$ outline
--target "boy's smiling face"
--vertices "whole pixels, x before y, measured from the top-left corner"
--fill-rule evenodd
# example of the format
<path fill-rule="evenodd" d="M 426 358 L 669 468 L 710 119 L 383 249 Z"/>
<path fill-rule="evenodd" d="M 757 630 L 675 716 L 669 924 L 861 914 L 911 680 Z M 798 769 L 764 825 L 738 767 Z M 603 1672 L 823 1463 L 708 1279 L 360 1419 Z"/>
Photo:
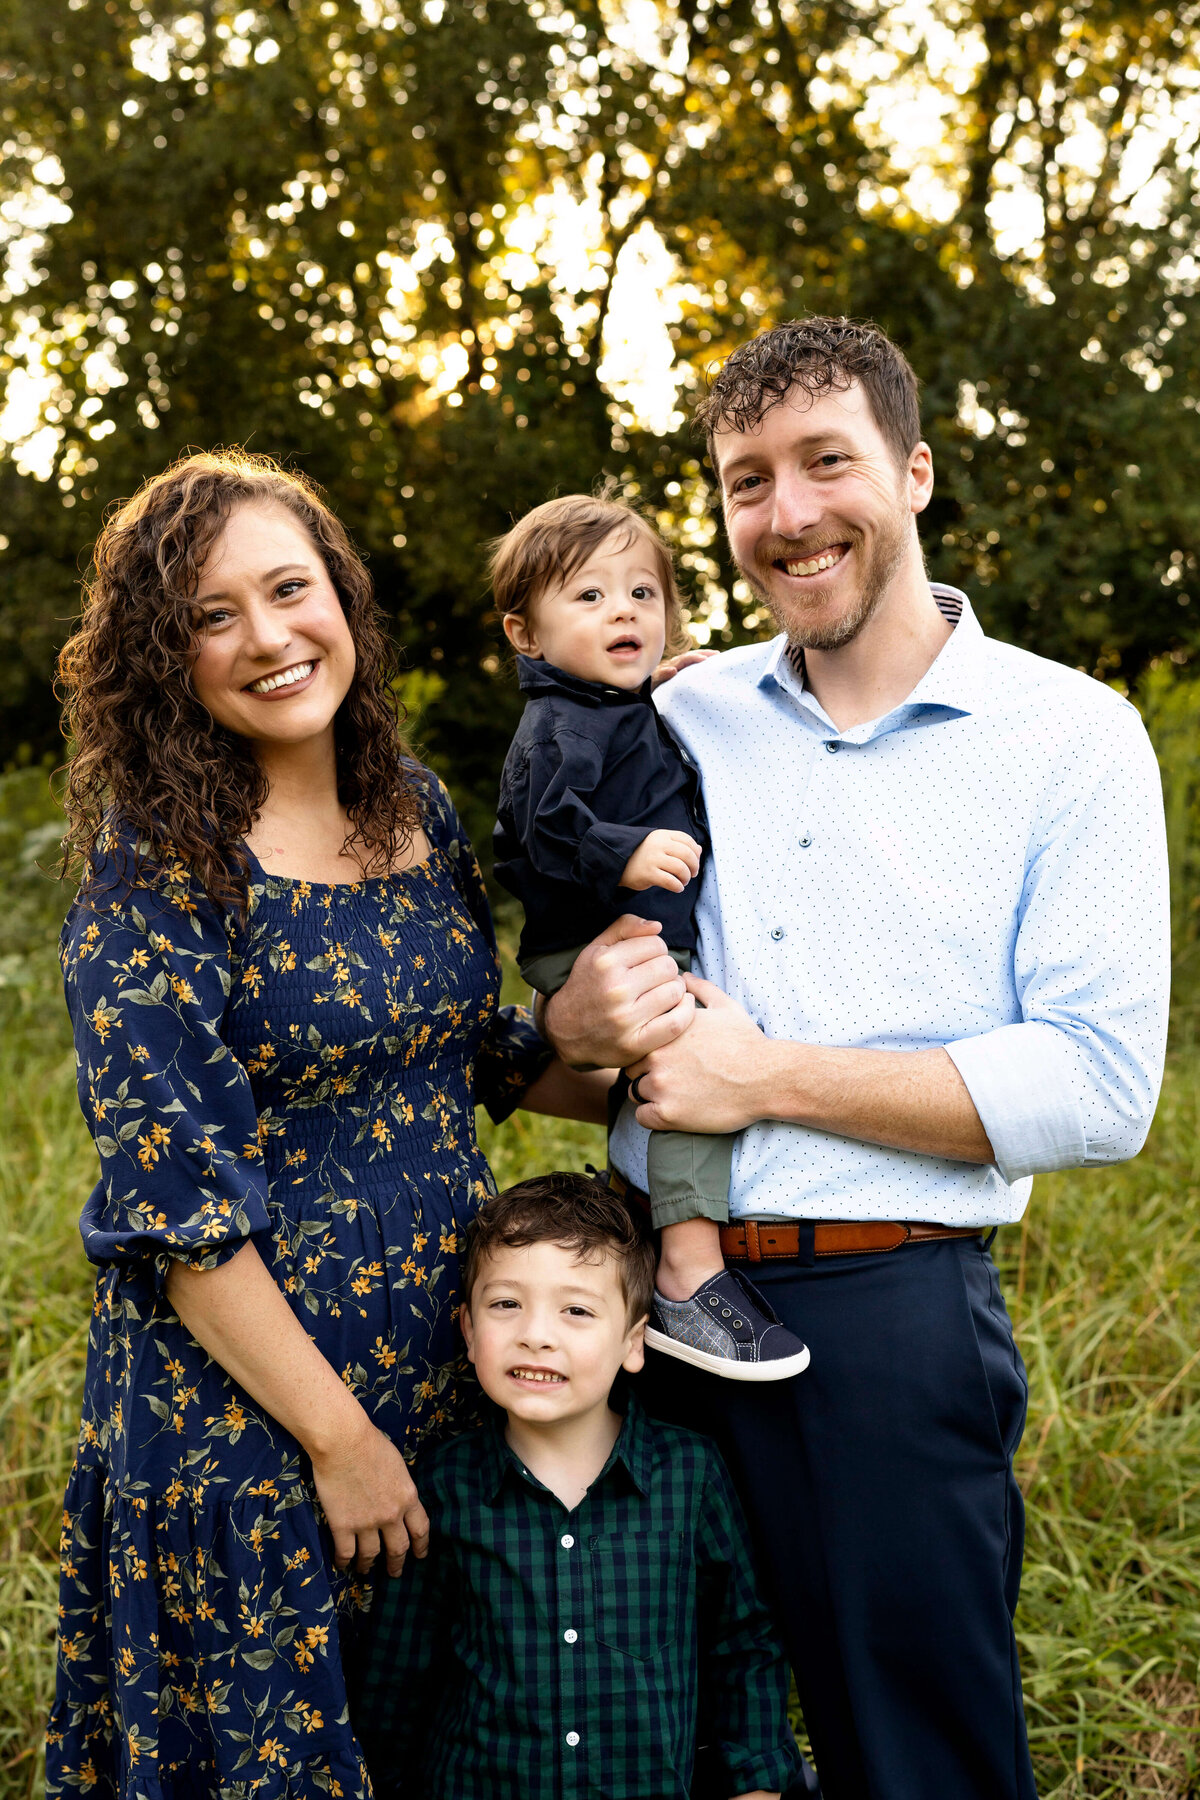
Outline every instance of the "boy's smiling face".
<path fill-rule="evenodd" d="M 468 1352 L 484 1391 L 513 1417 L 535 1426 L 557 1424 L 604 1412 L 618 1369 L 635 1371 L 643 1365 L 644 1318 L 631 1325 L 614 1258 L 581 1262 L 574 1251 L 557 1243 L 544 1241 L 519 1248 L 501 1246 L 483 1264 L 461 1316 Z"/>
<path fill-rule="evenodd" d="M 507 614 L 503 620 L 507 638 L 518 652 L 543 660 L 581 679 L 636 692 L 662 659 L 666 635 L 665 598 L 650 547 L 640 530 L 613 531 L 565 583 L 540 593 L 526 614 Z"/>

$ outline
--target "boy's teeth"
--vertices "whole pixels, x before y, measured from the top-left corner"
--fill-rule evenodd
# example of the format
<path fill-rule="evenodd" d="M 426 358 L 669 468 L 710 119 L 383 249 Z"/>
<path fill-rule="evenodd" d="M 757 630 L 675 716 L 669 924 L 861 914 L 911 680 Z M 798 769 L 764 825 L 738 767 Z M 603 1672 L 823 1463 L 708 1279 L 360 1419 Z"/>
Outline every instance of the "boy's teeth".
<path fill-rule="evenodd" d="M 841 560 L 844 553 L 841 549 L 835 551 L 822 553 L 815 558 L 805 561 L 785 562 L 785 568 L 791 576 L 805 576 L 815 574 L 834 565 Z"/>
<path fill-rule="evenodd" d="M 306 678 L 312 672 L 315 665 L 311 662 L 305 662 L 276 676 L 266 678 L 252 685 L 251 690 L 256 693 L 264 694 Z"/>
<path fill-rule="evenodd" d="M 563 1380 L 562 1376 L 549 1372 L 518 1368 L 513 1371 L 514 1376 L 520 1379 L 543 1383 L 557 1383 Z"/>

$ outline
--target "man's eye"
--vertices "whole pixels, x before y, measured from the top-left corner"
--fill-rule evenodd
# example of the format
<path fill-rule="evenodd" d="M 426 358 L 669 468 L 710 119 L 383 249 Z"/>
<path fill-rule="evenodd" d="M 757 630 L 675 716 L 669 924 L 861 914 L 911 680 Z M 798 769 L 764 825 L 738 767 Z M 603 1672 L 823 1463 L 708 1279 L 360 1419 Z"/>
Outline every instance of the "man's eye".
<path fill-rule="evenodd" d="M 764 478 L 757 475 L 750 475 L 742 478 L 735 483 L 733 490 L 735 494 L 745 493 L 752 490 L 756 486 L 762 483 Z"/>
<path fill-rule="evenodd" d="M 828 468 L 839 466 L 846 459 L 839 453 L 826 453 L 818 459 L 820 467 Z"/>

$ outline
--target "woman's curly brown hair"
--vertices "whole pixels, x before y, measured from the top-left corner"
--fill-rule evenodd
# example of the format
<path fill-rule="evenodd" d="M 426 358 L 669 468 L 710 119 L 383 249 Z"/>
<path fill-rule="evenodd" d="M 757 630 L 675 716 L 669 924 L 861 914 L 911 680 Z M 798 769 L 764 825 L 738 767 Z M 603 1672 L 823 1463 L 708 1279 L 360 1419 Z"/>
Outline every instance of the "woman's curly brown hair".
<path fill-rule="evenodd" d="M 346 842 L 358 851 L 365 873 L 386 873 L 410 846 L 422 820 L 418 790 L 405 775 L 406 752 L 393 693 L 393 654 L 369 574 L 344 529 L 311 482 L 261 455 L 233 449 L 187 455 L 147 482 L 108 519 L 96 543 L 85 587 L 81 621 L 58 658 L 58 687 L 73 748 L 66 773 L 64 872 L 81 864 L 85 880 L 96 859 L 97 840 L 111 823 L 134 837 L 138 876 L 168 853 L 183 860 L 215 903 L 242 912 L 247 904 L 250 864 L 244 842 L 267 797 L 268 783 L 247 741 L 218 725 L 193 690 L 191 674 L 200 624 L 194 604 L 200 572 L 232 509 L 244 503 L 285 506 L 312 537 L 339 596 L 356 650 L 356 673 L 334 720 L 339 796 L 352 824 Z"/>

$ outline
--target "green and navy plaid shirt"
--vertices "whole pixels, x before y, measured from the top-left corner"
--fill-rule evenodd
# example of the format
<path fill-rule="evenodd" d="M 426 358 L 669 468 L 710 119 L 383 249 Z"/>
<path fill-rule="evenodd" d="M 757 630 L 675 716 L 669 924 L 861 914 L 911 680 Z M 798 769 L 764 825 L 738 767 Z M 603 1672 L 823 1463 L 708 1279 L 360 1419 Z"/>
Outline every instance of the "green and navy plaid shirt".
<path fill-rule="evenodd" d="M 380 1587 L 356 1713 L 377 1794 L 421 1800 L 688 1800 L 699 1718 L 728 1775 L 728 1794 L 785 1788 L 799 1775 L 799 1759 L 786 1714 L 788 1670 L 749 1564 L 742 1513 L 716 1448 L 696 1434 L 649 1420 L 631 1397 L 620 1434 L 603 1472 L 571 1512 L 520 1463 L 503 1439 L 503 1416 L 432 1451 L 417 1477 L 433 1525 L 429 1557 Z"/>

